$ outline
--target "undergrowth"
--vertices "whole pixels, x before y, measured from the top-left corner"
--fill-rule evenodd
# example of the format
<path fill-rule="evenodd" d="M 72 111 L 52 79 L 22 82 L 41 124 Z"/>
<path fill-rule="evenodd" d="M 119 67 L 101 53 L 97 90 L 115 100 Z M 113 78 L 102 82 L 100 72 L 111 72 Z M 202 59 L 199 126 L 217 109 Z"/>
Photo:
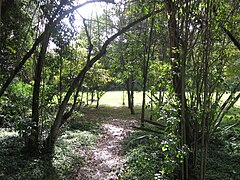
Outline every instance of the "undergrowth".
<path fill-rule="evenodd" d="M 132 134 L 125 143 L 125 148 L 127 160 L 125 166 L 125 167 L 122 178 L 127 180 L 128 179 L 138 180 L 139 179 L 154 179 L 154 178 L 158 173 L 161 168 L 161 164 L 163 156 L 162 155 L 160 145 L 158 142 L 159 137 L 148 134 L 144 132 L 139 131 L 132 133 Z"/>
<path fill-rule="evenodd" d="M 50 157 L 46 155 L 42 155 L 30 156 L 23 151 L 24 143 L 23 139 L 15 132 L 11 131 L 7 129 L 0 129 L 0 179 L 5 180 L 16 180 L 14 179 L 23 180 L 33 179 L 54 180 L 60 180 L 71 179 L 75 168 L 80 166 L 84 163 L 85 159 L 78 151 L 79 149 L 83 148 L 90 148 L 94 145 L 96 141 L 98 124 L 85 120 L 81 120 L 81 122 L 75 119 L 70 122 L 67 127 L 67 131 L 61 134 L 56 144 L 54 154 Z"/>
<path fill-rule="evenodd" d="M 172 140 L 168 139 L 171 135 L 167 137 L 163 137 L 163 135 L 159 134 L 154 134 L 142 131 L 134 131 L 130 136 L 125 142 L 125 146 L 124 147 L 125 151 L 126 161 L 124 169 L 121 176 L 122 179 L 126 180 L 130 179 L 135 180 L 155 179 L 153 180 L 162 179 L 166 180 L 169 179 L 174 179 L 174 172 L 179 168 L 178 161 L 182 158 L 178 157 L 181 153 L 174 150 L 175 144 L 168 143 Z"/>
<path fill-rule="evenodd" d="M 219 130 L 213 137 L 210 142 L 209 151 L 207 160 L 207 168 L 206 179 L 211 180 L 220 179 L 227 180 L 231 179 L 236 180 L 240 180 L 240 170 L 239 172 L 240 166 L 240 126 L 239 124 L 233 127 L 232 124 L 234 124 L 239 121 L 239 110 L 237 114 L 235 109 L 234 109 L 228 114 L 232 114 L 226 116 L 222 125 Z"/>
<path fill-rule="evenodd" d="M 210 141 L 208 152 L 207 163 L 206 180 L 219 180 L 217 179 L 226 180 L 240 180 L 240 136 L 239 113 L 235 110 L 230 112 L 231 115 L 227 115 L 224 120 L 218 132 L 214 134 Z M 175 171 L 172 172 L 172 175 L 163 177 L 161 171 L 162 167 L 167 163 L 164 159 L 164 153 L 162 144 L 164 137 L 154 135 L 147 132 L 141 131 L 134 131 L 130 136 L 125 143 L 125 154 L 127 160 L 125 164 L 125 168 L 121 176 L 122 179 L 143 180 L 147 179 L 151 180 L 160 179 L 178 179 L 174 175 Z M 231 125 L 236 124 L 236 127 Z M 200 158 L 200 151 L 198 156 Z"/>

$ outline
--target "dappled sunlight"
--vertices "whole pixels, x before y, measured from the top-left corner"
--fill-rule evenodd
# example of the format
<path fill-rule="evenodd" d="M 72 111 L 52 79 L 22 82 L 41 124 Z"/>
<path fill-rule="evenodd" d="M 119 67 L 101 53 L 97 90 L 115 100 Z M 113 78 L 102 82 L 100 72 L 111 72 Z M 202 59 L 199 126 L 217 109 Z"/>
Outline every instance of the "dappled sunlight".
<path fill-rule="evenodd" d="M 91 150 L 87 150 L 84 152 L 80 152 L 87 156 L 87 160 L 86 161 L 85 166 L 80 168 L 75 176 L 75 179 L 82 179 L 103 180 L 118 179 L 117 174 L 123 167 L 125 160 L 123 156 L 122 147 L 124 139 L 128 136 L 131 130 L 131 126 L 136 123 L 136 121 L 130 120 L 111 118 L 104 118 L 101 128 L 102 131 L 97 140 L 97 144 Z M 95 113 L 94 119 L 101 119 L 100 114 L 97 114 L 99 111 Z M 114 111 L 110 111 L 108 115 L 111 116 Z M 94 117 L 92 112 L 90 117 Z"/>

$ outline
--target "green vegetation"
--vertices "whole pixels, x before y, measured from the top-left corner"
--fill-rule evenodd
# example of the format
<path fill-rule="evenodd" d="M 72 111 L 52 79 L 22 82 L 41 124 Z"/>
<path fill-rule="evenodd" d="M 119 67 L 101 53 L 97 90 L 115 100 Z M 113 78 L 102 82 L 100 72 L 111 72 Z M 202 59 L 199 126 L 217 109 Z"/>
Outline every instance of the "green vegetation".
<path fill-rule="evenodd" d="M 181 160 L 176 157 L 182 154 L 174 155 L 174 149 L 167 149 L 163 146 L 167 137 L 162 133 L 154 133 L 147 131 L 134 131 L 130 136 L 125 143 L 125 155 L 127 160 L 125 165 L 124 172 L 122 178 L 125 179 L 175 179 L 177 176 L 177 171 L 170 173 L 162 171 L 164 166 L 166 171 L 172 168 L 176 169 L 180 168 L 177 163 L 172 160 L 172 162 L 168 162 L 164 161 L 166 154 L 166 150 L 172 151 L 166 155 L 169 156 L 175 156 L 175 160 L 179 161 Z M 221 129 L 220 127 L 217 132 L 210 140 L 210 144 L 208 156 L 207 163 L 206 179 L 212 180 L 221 179 L 227 180 L 228 179 L 240 179 L 240 175 L 239 171 L 240 165 L 239 163 L 240 159 L 240 134 L 239 115 L 240 109 L 235 106 L 225 117 L 222 123 Z M 200 157 L 200 150 L 197 154 L 198 161 Z M 154 130 L 153 127 L 148 126 L 149 129 Z M 200 168 L 198 166 L 197 171 L 199 172 Z M 170 166 L 166 167 L 167 163 Z"/>
<path fill-rule="evenodd" d="M 67 130 L 61 134 L 57 142 L 54 154 L 50 156 L 38 154 L 33 155 L 29 156 L 29 152 L 24 147 L 24 142 L 22 138 L 15 132 L 8 129 L 0 128 L 0 152 L 1 156 L 0 161 L 0 179 L 6 180 L 13 179 L 25 180 L 30 179 L 49 179 L 56 180 L 61 179 L 63 180 L 72 178 L 75 168 L 81 167 L 85 161 L 85 157 L 79 152 L 83 148 L 90 148 L 94 145 L 96 141 L 97 133 L 95 130 L 97 130 L 99 126 L 97 122 L 93 123 L 87 120 L 77 121 L 76 119 L 72 119 L 69 123 Z"/>
<path fill-rule="evenodd" d="M 224 174 L 223 178 L 238 179 L 235 163 L 239 153 L 239 130 L 240 84 L 239 80 L 240 60 L 240 41 L 239 36 L 240 22 L 240 1 L 216 0 L 167 0 L 163 1 L 151 0 L 146 1 L 140 0 L 88 0 L 84 1 L 74 0 L 39 0 L 35 1 L 21 0 L 0 0 L 0 127 L 2 131 L 2 148 L 3 160 L 7 162 L 9 154 L 13 154 L 13 159 L 2 168 L 0 175 L 5 178 L 23 173 L 23 177 L 33 177 L 26 172 L 32 171 L 34 175 L 44 178 L 50 172 L 45 168 L 46 164 L 54 168 L 52 178 L 67 178 L 72 168 L 82 162 L 73 149 L 87 145 L 91 146 L 99 130 L 98 124 L 82 120 L 83 115 L 92 108 L 105 108 L 101 115 L 100 123 L 110 114 L 106 111 L 114 111 L 110 118 L 120 117 L 125 118 L 130 113 L 131 118 L 140 118 L 139 127 L 134 128 L 146 132 L 139 146 L 128 147 L 129 163 L 126 168 L 127 177 L 144 175 L 139 173 L 144 170 L 150 178 L 195 179 L 218 178 L 221 174 L 220 170 L 212 172 L 214 168 L 221 169 Z M 87 6 L 99 2 L 102 9 L 85 16 L 81 12 L 89 12 Z M 124 113 L 115 112 L 112 107 L 121 107 Z M 220 167 L 214 163 L 220 161 L 220 156 L 223 161 Z M 135 163 L 137 153 L 142 155 Z M 4 129 L 14 132 L 13 136 Z M 160 161 L 156 167 L 150 167 Z M 232 168 L 229 174 L 224 173 Z M 25 163 L 19 162 L 20 158 Z M 40 168 L 35 168 L 38 163 Z"/>

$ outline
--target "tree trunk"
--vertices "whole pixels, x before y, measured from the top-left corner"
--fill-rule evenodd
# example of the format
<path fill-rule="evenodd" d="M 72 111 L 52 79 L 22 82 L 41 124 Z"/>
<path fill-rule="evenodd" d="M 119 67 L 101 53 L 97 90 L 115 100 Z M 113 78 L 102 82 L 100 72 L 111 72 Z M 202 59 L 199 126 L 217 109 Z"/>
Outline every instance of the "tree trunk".
<path fill-rule="evenodd" d="M 44 35 L 45 37 L 46 32 L 45 32 L 39 36 L 35 42 L 32 47 L 25 55 L 22 59 L 21 61 L 11 73 L 11 74 L 4 84 L 3 85 L 1 89 L 0 90 L 0 97 L 1 97 L 14 78 L 19 71 L 20 71 L 27 60 L 29 59 L 36 49 L 36 48 L 39 44 L 40 43 L 42 42 Z"/>
<path fill-rule="evenodd" d="M 134 81 L 135 80 L 131 79 L 131 92 L 130 90 L 131 94 L 131 105 L 130 110 L 131 108 L 131 114 L 135 114 L 134 107 Z"/>
<path fill-rule="evenodd" d="M 128 78 L 126 81 L 126 86 L 128 98 L 128 107 L 130 110 L 131 114 L 132 114 L 136 113 L 134 112 L 133 101 L 133 95 L 131 87 L 130 81 Z"/>
<path fill-rule="evenodd" d="M 40 92 L 41 76 L 44 65 L 45 60 L 45 56 L 49 40 L 50 36 L 50 32 L 48 31 L 47 30 L 43 38 L 41 50 L 36 64 L 35 71 L 34 86 L 33 90 L 32 109 L 32 129 L 31 134 L 27 139 L 27 145 L 30 150 L 38 150 L 38 145 L 39 127 L 39 107 L 40 101 L 39 103 L 40 97 Z"/>
<path fill-rule="evenodd" d="M 94 91 L 92 89 L 91 94 L 91 105 L 94 101 Z"/>
<path fill-rule="evenodd" d="M 147 86 L 148 72 L 150 58 L 152 42 L 153 31 L 154 19 L 155 18 L 152 18 L 151 23 L 150 31 L 149 33 L 149 37 L 148 44 L 146 41 L 145 45 L 145 49 L 143 65 L 143 95 L 142 104 L 141 121 L 141 126 L 144 126 L 145 111 L 146 97 Z M 147 58 L 146 56 L 147 53 Z"/>
<path fill-rule="evenodd" d="M 100 96 L 98 91 L 96 92 L 97 96 L 97 101 L 96 108 L 100 107 L 99 106 Z"/>
<path fill-rule="evenodd" d="M 192 149 L 192 140 L 193 139 L 189 140 L 189 131 L 187 127 L 189 126 L 189 115 L 187 110 L 186 95 L 186 69 L 186 63 L 188 52 L 188 41 L 189 23 L 189 19 L 188 21 L 189 15 L 189 7 L 188 0 L 186 0 L 184 6 L 185 4 L 185 10 L 186 14 L 183 18 L 183 25 L 182 23 L 183 28 L 182 35 L 183 33 L 184 37 L 182 48 L 183 54 L 182 52 L 181 65 L 181 139 L 182 137 L 181 144 L 182 146 L 186 145 L 190 148 Z M 189 171 L 193 171 L 191 167 L 193 163 L 192 160 L 192 152 L 189 152 L 189 156 L 186 157 L 182 166 L 184 175 L 185 176 L 181 178 L 184 179 L 190 179 Z"/>
<path fill-rule="evenodd" d="M 209 138 L 208 140 L 209 134 L 209 126 L 208 128 L 209 122 L 209 107 L 210 109 L 209 103 L 210 99 L 209 84 L 209 58 L 210 38 L 210 29 L 209 25 L 210 15 L 211 14 L 210 9 L 210 4 L 209 0 L 207 0 L 207 4 L 205 12 L 205 21 L 204 28 L 205 28 L 203 40 L 204 40 L 203 44 L 204 51 L 203 55 L 204 65 L 204 71 L 203 78 L 204 92 L 203 111 L 202 121 L 201 148 L 201 154 L 200 175 L 200 179 L 203 180 L 205 179 L 206 167 L 207 150 L 208 146 Z M 204 42 L 206 42 L 205 46 Z"/>
<path fill-rule="evenodd" d="M 193 137 L 190 124 L 189 117 L 188 107 L 187 106 L 185 92 L 185 65 L 186 57 L 180 59 L 180 55 L 179 50 L 180 52 L 179 37 L 179 29 L 176 14 L 177 16 L 179 2 L 173 2 L 172 0 L 168 0 L 167 5 L 169 17 L 168 23 L 169 35 L 170 57 L 171 58 L 172 74 L 173 85 L 175 93 L 179 100 L 181 109 L 179 112 L 179 116 L 181 117 L 180 128 L 181 141 L 181 145 L 187 145 L 191 150 L 192 142 L 192 137 Z M 192 167 L 192 163 L 191 158 L 188 157 L 184 159 L 184 162 L 182 166 L 181 179 L 191 179 L 190 175 L 189 177 L 189 172 L 191 171 L 190 167 Z M 185 56 L 186 56 L 186 48 L 183 53 L 185 53 L 184 57 Z M 191 154 L 189 151 L 190 155 L 188 156 L 191 156 Z"/>
<path fill-rule="evenodd" d="M 125 94 L 123 89 L 123 91 L 122 104 L 124 107 L 125 103 Z"/>
<path fill-rule="evenodd" d="M 63 46 L 61 46 L 60 52 L 59 56 L 60 54 L 60 61 L 59 76 L 59 105 L 61 101 L 62 103 L 62 99 L 63 87 L 62 80 L 63 80 L 62 76 L 63 64 L 63 55 L 62 57 L 63 53 Z"/>
<path fill-rule="evenodd" d="M 89 104 L 89 93 L 87 89 L 86 96 L 86 106 L 90 105 Z"/>

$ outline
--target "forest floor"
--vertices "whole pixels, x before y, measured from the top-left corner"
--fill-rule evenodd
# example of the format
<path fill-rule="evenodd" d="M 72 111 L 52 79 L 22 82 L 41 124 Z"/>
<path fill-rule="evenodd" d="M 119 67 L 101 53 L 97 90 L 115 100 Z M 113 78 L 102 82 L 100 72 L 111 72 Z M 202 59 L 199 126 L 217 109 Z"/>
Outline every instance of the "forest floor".
<path fill-rule="evenodd" d="M 84 119 L 94 121 L 101 122 L 100 131 L 96 144 L 93 148 L 89 149 L 88 148 L 79 150 L 79 153 L 86 157 L 86 161 L 83 166 L 75 170 L 75 176 L 74 174 L 76 180 L 113 180 L 118 179 L 118 174 L 120 174 L 123 169 L 123 167 L 125 160 L 123 154 L 123 145 L 124 141 L 129 135 L 132 130 L 132 126 L 136 126 L 137 124 L 136 115 L 134 116 L 129 115 L 129 110 L 123 107 L 109 108 L 103 107 L 105 108 L 94 109 L 96 108 L 87 109 L 84 113 Z"/>

